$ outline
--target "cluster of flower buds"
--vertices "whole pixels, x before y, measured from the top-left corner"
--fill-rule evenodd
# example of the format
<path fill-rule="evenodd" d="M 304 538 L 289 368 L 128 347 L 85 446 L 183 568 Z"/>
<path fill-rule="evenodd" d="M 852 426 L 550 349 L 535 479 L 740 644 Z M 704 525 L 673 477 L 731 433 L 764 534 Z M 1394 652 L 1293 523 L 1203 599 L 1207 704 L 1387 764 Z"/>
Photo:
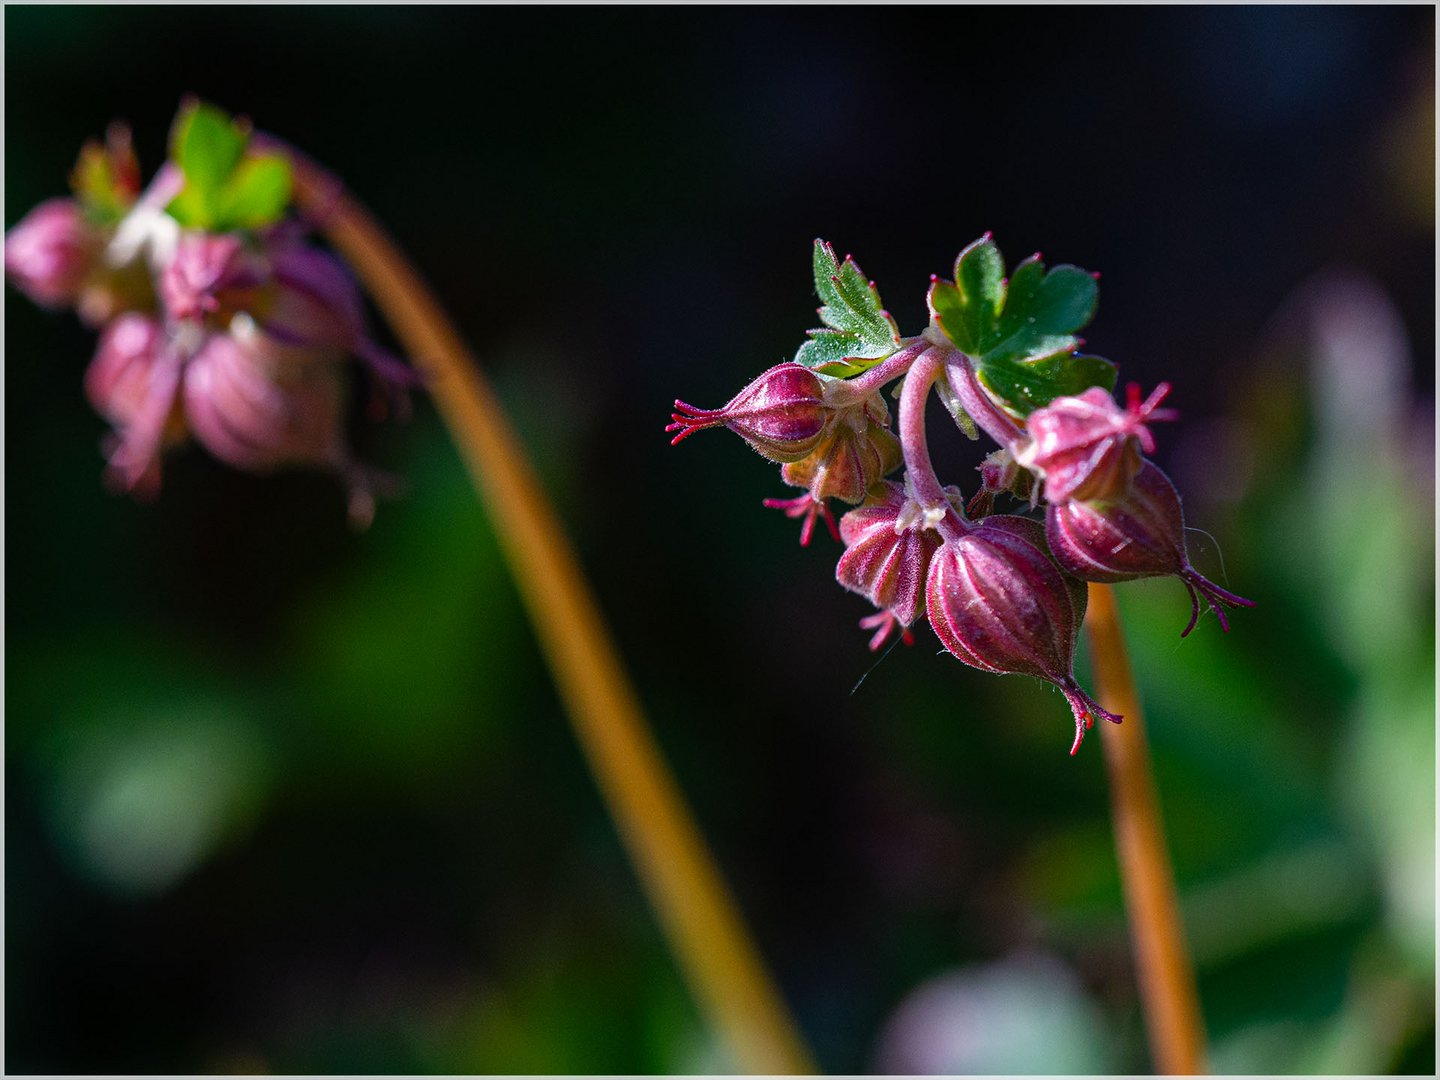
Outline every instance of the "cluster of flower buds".
<path fill-rule="evenodd" d="M 369 368 L 381 393 L 402 410 L 414 370 L 376 345 L 367 331 L 361 294 L 343 262 L 309 242 L 307 226 L 291 211 L 291 175 L 287 158 L 253 148 L 249 126 L 203 103 L 185 102 L 172 132 L 171 155 L 144 192 L 127 129 L 113 125 L 105 142 L 85 146 L 71 179 L 75 197 L 47 200 L 21 220 L 5 237 L 5 274 L 18 289 L 44 307 L 70 307 L 100 334 L 98 349 L 83 382 L 90 401 L 115 430 L 109 441 L 107 477 L 116 488 L 149 497 L 158 492 L 162 455 L 191 440 L 234 468 L 262 474 L 293 465 L 332 470 L 348 485 L 350 519 L 362 527 L 373 517 L 375 491 L 389 481 L 353 460 L 345 438 L 346 360 L 355 356 Z"/>
<path fill-rule="evenodd" d="M 908 644 L 922 614 L 950 654 L 984 672 L 1028 674 L 1056 685 L 1069 704 L 1075 724 L 1073 755 L 1096 718 L 1119 722 L 1076 682 L 1072 664 L 1087 601 L 1087 584 L 1176 575 L 1190 593 L 1193 613 L 1181 636 L 1195 628 L 1202 596 L 1227 630 L 1224 607 L 1252 605 L 1195 572 L 1189 561 L 1179 497 L 1166 475 L 1144 455 L 1156 452 L 1149 424 L 1177 417 L 1160 405 L 1171 388 L 1163 383 L 1145 400 L 1132 383 L 1124 409 L 1111 397 L 1116 368 L 1099 357 L 1080 355 L 1074 333 L 1094 314 L 1095 276 L 1065 265 L 1046 272 L 1038 255 L 1024 261 L 1009 276 L 989 234 L 960 253 L 953 283 L 934 279 L 929 298 L 931 325 L 916 338 L 902 339 L 857 265 L 817 240 L 814 268 L 825 328 L 814 330 L 793 361 L 770 369 L 719 410 L 702 410 L 677 401 L 669 428 L 676 443 L 703 428 L 726 426 L 781 468 L 783 481 L 806 490 L 799 499 L 765 501 L 803 519 L 802 542 L 807 544 L 818 516 L 846 547 L 835 572 L 840 585 L 869 599 L 878 612 L 862 621 L 875 650 L 896 632 Z M 972 439 L 982 431 L 999 445 L 980 466 L 981 484 L 967 506 L 957 487 L 941 487 L 927 449 L 924 406 L 933 390 Z M 993 512 L 1002 495 L 1044 510 L 1045 520 Z M 898 423 L 893 432 L 882 389 L 902 377 Z M 853 504 L 835 530 L 826 499 Z"/>

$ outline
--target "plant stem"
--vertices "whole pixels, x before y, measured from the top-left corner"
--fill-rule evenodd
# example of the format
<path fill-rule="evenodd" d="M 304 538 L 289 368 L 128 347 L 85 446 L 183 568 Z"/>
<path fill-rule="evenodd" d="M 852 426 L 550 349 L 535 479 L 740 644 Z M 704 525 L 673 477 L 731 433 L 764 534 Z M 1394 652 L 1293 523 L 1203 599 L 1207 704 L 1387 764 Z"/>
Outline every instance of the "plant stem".
<path fill-rule="evenodd" d="M 943 350 L 951 387 L 956 393 L 966 411 L 977 426 L 1004 448 L 1013 451 L 1017 441 L 1024 437 L 1024 430 L 998 406 L 979 384 L 969 357 L 945 342 L 936 347 Z"/>
<path fill-rule="evenodd" d="M 918 356 L 931 347 L 929 342 L 921 338 L 903 343 L 902 348 L 869 370 L 844 381 L 844 385 L 848 387 L 857 399 L 861 399 L 904 374 Z"/>
<path fill-rule="evenodd" d="M 333 245 L 356 270 L 418 367 L 459 449 L 492 522 L 594 776 L 680 966 L 703 1011 L 729 1044 L 738 1066 L 759 1073 L 800 1074 L 814 1072 L 808 1053 L 648 728 L 576 558 L 522 448 L 478 366 L 421 278 L 369 213 L 347 195 L 337 179 L 288 148 L 294 167 L 298 203 L 320 221 Z"/>
<path fill-rule="evenodd" d="M 1107 709 L 1123 715 L 1123 723 L 1101 725 L 1110 784 L 1116 846 L 1141 999 L 1155 1067 L 1162 1074 L 1199 1074 L 1207 1071 L 1204 1032 L 1193 969 L 1185 940 L 1138 695 L 1127 654 L 1113 592 L 1109 585 L 1090 583 L 1086 624 L 1099 702 Z"/>
<path fill-rule="evenodd" d="M 963 518 L 949 502 L 935 472 L 928 450 L 925 422 L 925 410 L 932 386 L 941 373 L 943 361 L 939 350 L 931 348 L 920 355 L 906 373 L 901 392 L 899 423 L 900 439 L 910 488 L 925 512 L 926 520 L 948 541 L 958 541 L 968 530 Z"/>

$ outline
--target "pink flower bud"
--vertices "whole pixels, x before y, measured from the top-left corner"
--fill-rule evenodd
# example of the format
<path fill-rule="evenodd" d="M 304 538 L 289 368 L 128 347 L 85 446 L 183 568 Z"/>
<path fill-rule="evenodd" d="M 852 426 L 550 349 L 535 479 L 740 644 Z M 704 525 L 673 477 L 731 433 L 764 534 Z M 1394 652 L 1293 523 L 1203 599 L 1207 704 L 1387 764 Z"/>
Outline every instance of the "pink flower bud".
<path fill-rule="evenodd" d="M 251 309 L 257 304 L 260 286 L 267 280 L 264 259 L 237 233 L 214 234 L 187 229 L 180 235 L 173 255 L 163 267 L 159 280 L 160 297 L 170 317 L 177 320 L 203 322 L 222 331 L 236 312 Z"/>
<path fill-rule="evenodd" d="M 1095 386 L 1078 396 L 1058 398 L 1032 413 L 1027 421 L 1028 438 L 1014 449 L 1015 461 L 1045 478 L 1045 498 L 1053 504 L 1073 499 L 1115 498 L 1122 494 L 1140 469 L 1141 450 L 1153 454 L 1155 446 L 1146 421 L 1175 419 L 1175 411 L 1156 408 L 1171 389 L 1162 382 L 1144 403 L 1140 401 L 1138 383 L 1129 385 L 1127 410 L 1121 410 L 1106 391 Z"/>
<path fill-rule="evenodd" d="M 265 372 L 231 334 L 212 334 L 205 341 L 187 365 L 182 393 L 186 416 L 196 440 L 220 460 L 245 471 L 266 472 L 288 465 L 305 464 L 339 467 L 348 460 L 342 428 L 343 386 L 338 368 L 318 365 L 279 379 Z"/>
<path fill-rule="evenodd" d="M 772 461 L 783 463 L 798 461 L 808 456 L 822 439 L 837 413 L 827 402 L 821 378 L 809 369 L 793 362 L 778 365 L 762 374 L 720 409 L 703 410 L 677 400 L 671 424 L 664 430 L 678 432 L 672 440 L 672 446 L 700 430 L 723 425 L 740 436 L 758 452 Z"/>
<path fill-rule="evenodd" d="M 763 506 L 783 510 L 790 518 L 803 519 L 800 544 L 808 545 L 817 515 L 823 518 L 835 539 L 840 538 L 824 499 L 834 497 L 853 504 L 861 502 L 869 488 L 903 463 L 899 443 L 889 431 L 871 419 L 872 407 L 868 402 L 831 425 L 826 436 L 806 458 L 781 466 L 782 479 L 790 485 L 808 489 L 807 494 L 792 500 L 765 499 Z"/>
<path fill-rule="evenodd" d="M 866 620 L 880 629 L 869 645 L 873 652 L 897 626 L 906 631 L 924 609 L 926 575 L 931 557 L 940 545 L 940 535 L 926 526 L 922 508 L 907 496 L 901 484 L 886 480 L 874 488 L 865 504 L 845 514 L 840 522 L 840 537 L 847 547 L 837 566 L 836 579 L 845 588 L 863 595 L 891 619 L 880 621 Z"/>
<path fill-rule="evenodd" d="M 958 540 L 942 545 L 931 560 L 926 596 L 929 621 L 946 648 L 965 664 L 993 673 L 1019 673 L 1043 679 L 1056 685 L 1065 696 L 1075 718 L 1076 732 L 1070 753 L 1075 754 L 1096 716 L 1118 723 L 1121 718 L 1104 710 L 1078 684 L 1073 675 L 1073 655 L 1086 604 L 1085 585 L 1064 574 L 1046 551 L 1044 529 L 1038 522 L 1007 515 L 989 516 Z"/>
<path fill-rule="evenodd" d="M 1221 605 L 1253 607 L 1254 602 L 1223 590 L 1190 567 L 1184 533 L 1183 515 L 1179 495 L 1163 470 L 1146 460 L 1124 496 L 1110 501 L 1071 501 L 1048 507 L 1045 532 L 1056 561 L 1068 572 L 1083 580 L 1110 583 L 1155 576 L 1178 576 L 1188 589 L 1192 602 L 1192 617 L 1181 636 L 1186 636 L 1195 626 L 1200 610 L 1198 593 L 1204 596 L 1225 631 L 1229 624 Z"/>
<path fill-rule="evenodd" d="M 97 352 L 85 376 L 85 391 L 94 406 L 114 427 L 117 435 L 108 442 L 107 482 L 145 499 L 158 493 L 160 482 L 160 459 L 165 448 L 185 440 L 187 430 L 177 398 L 184 362 L 182 354 L 155 317 L 133 312 L 118 315 L 103 331 Z"/>
<path fill-rule="evenodd" d="M 989 454 L 978 468 L 981 475 L 981 486 L 965 508 L 972 518 L 982 518 L 992 513 L 995 499 L 998 495 L 1009 494 L 1018 499 L 1030 501 L 1033 507 L 1037 493 L 1033 474 L 1019 467 L 1008 449 L 1002 448 Z"/>
<path fill-rule="evenodd" d="M 149 395 L 153 371 L 167 337 L 156 318 L 131 312 L 117 316 L 102 332 L 95 357 L 85 375 L 85 391 L 94 408 L 114 426 L 122 429 L 133 423 L 142 413 Z M 179 407 L 173 407 L 165 419 L 164 440 L 170 444 L 182 440 L 185 434 L 185 425 Z"/>
<path fill-rule="evenodd" d="M 822 500 L 833 497 L 852 504 L 861 503 L 870 487 L 900 466 L 903 460 L 899 443 L 887 429 L 866 418 L 859 427 L 849 422 L 836 423 L 810 454 L 803 459 L 782 465 L 782 479 L 791 486 L 807 488 L 815 499 Z"/>
<path fill-rule="evenodd" d="M 85 280 L 96 264 L 103 242 L 102 234 L 87 220 L 80 203 L 70 198 L 55 198 L 41 203 L 10 230 L 5 239 L 4 261 L 6 274 L 16 286 L 36 303 L 54 309 L 74 302 Z"/>

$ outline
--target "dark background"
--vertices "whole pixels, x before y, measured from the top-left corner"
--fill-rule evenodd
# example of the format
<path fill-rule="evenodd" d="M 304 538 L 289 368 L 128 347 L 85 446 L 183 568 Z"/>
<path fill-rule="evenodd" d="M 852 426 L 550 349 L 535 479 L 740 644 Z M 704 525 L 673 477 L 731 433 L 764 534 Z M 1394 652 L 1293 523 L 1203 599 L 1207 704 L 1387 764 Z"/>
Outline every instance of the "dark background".
<path fill-rule="evenodd" d="M 713 406 L 794 350 L 815 320 L 808 248 L 817 235 L 856 255 L 908 335 L 923 327 L 926 282 L 987 228 L 1013 263 L 1031 251 L 1105 273 L 1088 345 L 1147 387 L 1168 378 L 1185 421 L 1159 430 L 1160 459 L 1184 493 L 1196 566 L 1260 605 L 1178 641 L 1188 611 L 1174 580 L 1120 588 L 1146 706 L 1217 1070 L 1267 1072 L 1434 1072 L 1434 11 L 1429 8 L 197 8 L 6 8 L 5 224 L 61 190 L 80 144 L 123 116 L 152 172 L 181 94 L 194 91 L 301 146 L 339 172 L 416 259 L 498 385 L 580 552 L 665 750 L 822 1065 L 832 1071 L 1113 1071 L 1148 1067 L 1120 906 L 1099 740 L 1071 760 L 1068 710 L 1045 685 L 984 676 L 943 655 L 929 631 L 876 666 L 855 623 L 868 607 L 835 587 L 830 539 L 799 549 L 794 525 L 758 503 L 786 492 L 772 468 L 723 433 L 670 449 L 661 431 L 673 397 Z M 732 1067 L 690 1003 L 577 750 L 486 522 L 428 402 L 407 425 L 355 424 L 358 453 L 409 483 L 363 535 L 347 530 L 341 487 L 325 475 L 238 475 L 191 449 L 169 462 L 161 500 L 142 507 L 101 489 L 98 420 L 79 390 L 93 335 L 6 290 L 6 1071 L 704 1072 Z M 936 433 L 936 465 L 969 492 L 982 449 Z"/>

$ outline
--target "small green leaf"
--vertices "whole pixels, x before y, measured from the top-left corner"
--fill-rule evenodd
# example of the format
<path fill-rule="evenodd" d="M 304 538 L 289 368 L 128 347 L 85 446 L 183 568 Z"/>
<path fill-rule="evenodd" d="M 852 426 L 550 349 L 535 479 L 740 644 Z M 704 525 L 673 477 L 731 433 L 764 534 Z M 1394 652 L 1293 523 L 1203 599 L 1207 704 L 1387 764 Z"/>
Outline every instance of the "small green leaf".
<path fill-rule="evenodd" d="M 948 380 L 948 376 L 942 375 L 934 384 L 938 396 L 962 432 L 973 442 L 979 439 L 979 431 L 974 421 L 969 415 L 959 397 Z"/>
<path fill-rule="evenodd" d="M 184 226 L 219 231 L 260 228 L 280 219 L 290 200 L 292 180 L 288 162 L 278 154 L 246 156 L 251 134 L 248 122 L 234 120 L 221 110 L 201 101 L 183 106 L 172 132 L 171 157 L 184 176 L 184 188 L 166 209 Z"/>
<path fill-rule="evenodd" d="M 211 197 L 220 189 L 239 163 L 249 139 L 248 128 L 237 123 L 221 110 L 207 103 L 196 102 L 183 109 L 176 123 L 172 140 L 172 158 L 184 174 L 188 186 L 193 187 Z"/>
<path fill-rule="evenodd" d="M 1077 393 L 1090 386 L 1114 387 L 1115 367 L 1100 357 L 1071 355 L 1081 342 L 1074 334 L 1094 316 L 1099 289 L 1092 275 L 1074 266 L 1060 265 L 1047 272 L 1038 254 L 1020 262 L 1007 282 L 1001 254 L 988 235 L 967 246 L 956 259 L 955 282 L 935 281 L 928 298 L 933 320 L 958 348 L 973 359 L 979 377 L 1011 409 L 1022 416 L 1059 396 Z"/>
<path fill-rule="evenodd" d="M 857 364 L 852 357 L 855 347 L 854 336 L 835 330 L 825 329 L 807 331 L 812 337 L 801 345 L 795 356 L 795 361 L 822 374 L 843 378 L 864 372 L 882 357 L 870 362 L 862 358 Z"/>
<path fill-rule="evenodd" d="M 113 223 L 123 216 L 129 205 L 118 183 L 108 155 L 103 145 L 92 140 L 84 146 L 71 176 L 71 185 L 78 199 L 94 217 L 106 224 Z"/>
<path fill-rule="evenodd" d="M 246 158 L 240 163 L 220 190 L 215 201 L 215 228 L 223 231 L 243 228 L 254 229 L 273 223 L 282 217 L 290 200 L 292 184 L 291 169 L 288 160 L 278 155 L 264 155 Z"/>
<path fill-rule="evenodd" d="M 899 334 L 893 318 L 884 309 L 877 290 L 850 256 L 841 263 L 830 244 L 816 239 L 813 252 L 814 283 L 822 303 L 819 313 L 825 327 L 808 331 L 809 338 L 796 353 L 795 361 L 825 374 L 846 377 L 866 370 L 895 352 L 899 342 Z"/>

